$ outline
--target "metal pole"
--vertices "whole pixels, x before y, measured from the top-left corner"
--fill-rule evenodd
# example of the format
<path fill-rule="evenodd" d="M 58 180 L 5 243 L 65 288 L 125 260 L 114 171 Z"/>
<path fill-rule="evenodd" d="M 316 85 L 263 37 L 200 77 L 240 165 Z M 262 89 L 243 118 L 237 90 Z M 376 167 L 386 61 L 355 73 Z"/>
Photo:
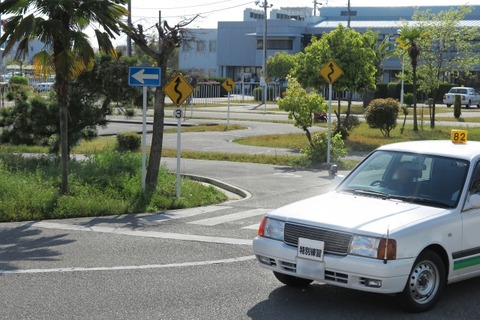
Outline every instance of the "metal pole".
<path fill-rule="evenodd" d="M 267 4 L 269 3 L 265 0 L 264 0 L 261 6 L 259 3 L 261 2 L 257 1 L 256 4 L 258 5 L 262 8 L 264 9 L 264 17 L 263 44 L 263 60 L 262 65 L 263 77 L 263 97 L 264 109 L 266 112 L 267 96 L 267 92 L 268 88 L 267 83 L 267 8 L 269 8 L 273 6 L 272 4 Z"/>
<path fill-rule="evenodd" d="M 328 132 L 327 137 L 328 135 L 327 144 L 327 164 L 330 164 L 330 156 L 331 150 L 330 152 L 331 146 L 331 123 L 332 103 L 332 96 L 333 86 L 330 82 L 329 86 L 329 90 L 328 117 L 327 122 L 328 120 Z"/>
<path fill-rule="evenodd" d="M 142 191 L 145 191 L 146 183 L 146 125 L 147 103 L 147 87 L 143 85 L 143 111 L 142 132 Z"/>
<path fill-rule="evenodd" d="M 229 127 L 230 113 L 230 92 L 228 92 L 228 101 L 227 116 L 227 128 Z"/>
<path fill-rule="evenodd" d="M 264 109 L 266 113 L 267 95 L 267 43 L 267 3 L 265 0 L 263 5 L 264 11 L 264 23 L 263 44 L 263 67 L 262 65 L 263 72 L 264 86 L 263 95 Z"/>
<path fill-rule="evenodd" d="M 180 174 L 181 152 L 181 115 L 177 120 L 177 161 L 176 166 L 177 170 L 176 175 L 176 199 L 180 198 L 181 194 L 180 190 L 181 188 L 181 178 Z M 179 107 L 180 109 L 181 111 L 181 107 Z"/>
<path fill-rule="evenodd" d="M 128 9 L 128 16 L 127 21 L 128 27 L 132 27 L 131 12 L 132 8 L 131 7 L 131 1 L 128 1 L 127 7 Z M 131 37 L 127 35 L 127 56 L 131 57 L 132 55 L 132 44 Z"/>

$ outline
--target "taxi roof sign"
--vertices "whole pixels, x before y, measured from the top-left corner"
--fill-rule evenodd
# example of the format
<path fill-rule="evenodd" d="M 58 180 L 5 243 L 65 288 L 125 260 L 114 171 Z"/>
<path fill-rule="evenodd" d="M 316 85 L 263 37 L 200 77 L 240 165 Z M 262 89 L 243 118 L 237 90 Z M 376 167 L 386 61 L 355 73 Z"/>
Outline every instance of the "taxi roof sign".
<path fill-rule="evenodd" d="M 451 142 L 454 143 L 458 144 L 465 143 L 468 141 L 468 132 L 467 130 L 457 129 L 452 129 L 451 132 Z"/>

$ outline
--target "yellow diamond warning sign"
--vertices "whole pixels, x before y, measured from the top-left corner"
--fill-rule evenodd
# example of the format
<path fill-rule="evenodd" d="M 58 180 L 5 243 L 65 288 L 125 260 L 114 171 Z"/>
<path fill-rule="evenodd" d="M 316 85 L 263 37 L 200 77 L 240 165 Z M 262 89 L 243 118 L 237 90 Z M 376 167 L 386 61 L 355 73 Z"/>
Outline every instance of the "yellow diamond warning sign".
<path fill-rule="evenodd" d="M 330 84 L 334 83 L 343 73 L 343 70 L 332 60 L 331 60 L 327 62 L 327 63 L 320 71 L 321 74 L 326 81 Z"/>
<path fill-rule="evenodd" d="M 222 83 L 222 87 L 229 93 L 231 92 L 236 85 L 236 83 L 230 78 L 228 78 Z"/>
<path fill-rule="evenodd" d="M 162 88 L 162 89 L 172 101 L 176 106 L 180 106 L 193 92 L 193 89 L 189 82 L 180 74 L 178 74 L 172 78 L 166 86 Z"/>

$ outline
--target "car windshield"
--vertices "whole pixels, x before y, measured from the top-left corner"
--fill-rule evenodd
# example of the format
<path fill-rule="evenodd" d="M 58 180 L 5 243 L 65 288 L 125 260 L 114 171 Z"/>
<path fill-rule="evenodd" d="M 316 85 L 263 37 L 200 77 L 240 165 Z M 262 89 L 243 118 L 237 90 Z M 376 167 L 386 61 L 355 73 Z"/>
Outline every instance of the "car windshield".
<path fill-rule="evenodd" d="M 360 195 L 378 197 L 386 199 L 396 199 L 404 201 L 439 207 L 456 207 L 464 185 L 469 165 L 468 161 L 453 158 L 400 152 L 378 150 L 373 153 L 358 166 L 351 173 L 338 187 L 336 191 L 354 193 Z"/>

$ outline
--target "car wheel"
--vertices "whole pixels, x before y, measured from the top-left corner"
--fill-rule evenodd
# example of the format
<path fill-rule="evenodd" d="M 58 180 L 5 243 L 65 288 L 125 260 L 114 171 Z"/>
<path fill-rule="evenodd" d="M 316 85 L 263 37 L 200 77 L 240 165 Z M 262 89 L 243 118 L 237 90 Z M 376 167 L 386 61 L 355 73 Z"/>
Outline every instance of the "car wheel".
<path fill-rule="evenodd" d="M 450 104 L 446 104 L 446 105 L 449 109 L 452 105 Z"/>
<path fill-rule="evenodd" d="M 470 101 L 465 105 L 466 109 L 469 109 L 470 107 L 471 101 Z"/>
<path fill-rule="evenodd" d="M 440 257 L 432 251 L 426 251 L 419 255 L 419 256 L 416 260 L 410 273 L 404 290 L 401 295 L 403 305 L 409 312 L 423 312 L 429 310 L 438 302 L 446 284 L 446 276 L 445 267 Z"/>
<path fill-rule="evenodd" d="M 308 286 L 311 282 L 312 284 L 313 280 L 302 278 L 297 277 L 280 273 L 274 271 L 273 273 L 277 279 L 278 280 L 282 283 L 289 286 L 296 287 L 303 287 Z"/>

